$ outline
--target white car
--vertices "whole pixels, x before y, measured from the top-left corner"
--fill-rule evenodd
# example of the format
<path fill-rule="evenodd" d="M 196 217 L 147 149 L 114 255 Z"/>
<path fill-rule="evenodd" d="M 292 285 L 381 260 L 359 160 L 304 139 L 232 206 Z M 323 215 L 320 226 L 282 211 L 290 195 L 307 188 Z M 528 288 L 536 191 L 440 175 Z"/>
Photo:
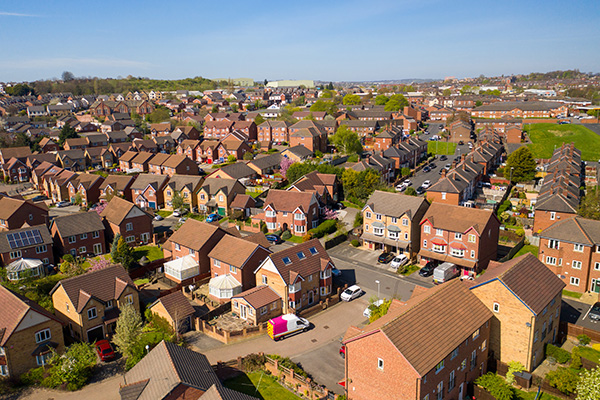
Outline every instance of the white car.
<path fill-rule="evenodd" d="M 406 190 L 407 186 L 403 183 L 398 185 L 397 185 L 395 189 L 398 192 L 404 192 L 402 191 Z"/>
<path fill-rule="evenodd" d="M 371 306 L 378 307 L 382 305 L 384 300 L 382 299 L 380 299 L 375 302 L 367 307 L 364 311 L 363 314 L 363 316 L 369 318 L 371 315 Z"/>
<path fill-rule="evenodd" d="M 399 254 L 398 256 L 394 257 L 394 258 L 391 262 L 390 266 L 395 269 L 397 269 L 402 266 L 408 263 L 408 257 L 404 254 Z"/>
<path fill-rule="evenodd" d="M 425 180 L 427 181 L 424 181 L 422 185 L 421 185 L 424 189 L 428 189 L 431 185 L 431 181 L 429 180 Z"/>
<path fill-rule="evenodd" d="M 340 296 L 341 300 L 346 301 L 350 301 L 362 295 L 362 290 L 359 286 L 355 285 L 353 285 L 346 289 Z"/>
<path fill-rule="evenodd" d="M 407 187 L 412 185 L 412 182 L 408 179 L 406 180 L 401 184 L 403 184 Z"/>
<path fill-rule="evenodd" d="M 172 214 L 172 216 L 177 217 L 181 217 L 182 214 L 181 213 L 179 210 L 174 210 Z"/>

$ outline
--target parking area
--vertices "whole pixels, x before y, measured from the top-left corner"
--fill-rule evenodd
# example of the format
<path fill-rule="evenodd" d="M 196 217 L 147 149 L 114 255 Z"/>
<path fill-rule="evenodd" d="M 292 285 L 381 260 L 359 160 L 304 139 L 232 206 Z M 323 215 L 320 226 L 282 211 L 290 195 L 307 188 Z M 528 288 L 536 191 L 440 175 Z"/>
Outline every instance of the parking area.
<path fill-rule="evenodd" d="M 592 306 L 593 305 L 577 301 L 573 299 L 563 297 L 561 312 L 561 321 L 564 321 L 598 331 L 600 331 L 600 323 L 593 321 L 589 318 L 589 312 Z"/>

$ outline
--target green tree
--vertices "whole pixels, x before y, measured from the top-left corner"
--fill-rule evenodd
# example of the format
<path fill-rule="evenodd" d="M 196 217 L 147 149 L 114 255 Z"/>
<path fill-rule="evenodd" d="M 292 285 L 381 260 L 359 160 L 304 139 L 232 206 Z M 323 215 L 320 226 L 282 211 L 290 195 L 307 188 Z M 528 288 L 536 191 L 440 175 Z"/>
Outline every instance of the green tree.
<path fill-rule="evenodd" d="M 417 196 L 416 190 L 412 187 L 407 187 L 404 193 L 404 194 L 410 196 Z"/>
<path fill-rule="evenodd" d="M 508 158 L 505 169 L 505 176 L 509 173 L 509 178 L 516 183 L 528 181 L 534 179 L 536 172 L 536 163 L 531 152 L 527 146 L 523 146 L 512 153 Z"/>
<path fill-rule="evenodd" d="M 344 154 L 349 154 L 358 153 L 362 152 L 362 146 L 359 138 L 356 132 L 352 131 L 345 125 L 341 125 L 337 130 L 335 134 L 330 137 L 330 142 L 335 145 L 338 150 L 339 151 Z"/>
<path fill-rule="evenodd" d="M 43 381 L 56 388 L 65 384 L 69 390 L 77 390 L 84 386 L 87 381 L 92 374 L 93 368 L 97 362 L 97 357 L 92 344 L 84 343 L 75 343 L 68 347 L 65 353 L 61 355 L 55 352 L 50 362 L 51 367 L 49 372 L 49 376 Z"/>
<path fill-rule="evenodd" d="M 375 97 L 375 104 L 378 105 L 384 105 L 389 101 L 389 97 L 382 94 L 379 95 Z"/>
<path fill-rule="evenodd" d="M 451 89 L 444 89 L 443 92 L 443 96 L 447 97 L 451 95 L 452 94 Z"/>
<path fill-rule="evenodd" d="M 142 319 L 140 313 L 135 309 L 133 305 L 126 304 L 120 308 L 121 312 L 117 321 L 114 335 L 112 340 L 122 354 L 127 357 L 131 357 L 142 332 Z"/>
<path fill-rule="evenodd" d="M 502 377 L 490 372 L 478 378 L 475 383 L 490 393 L 495 399 L 500 400 L 512 400 L 514 396 L 514 390 Z"/>
<path fill-rule="evenodd" d="M 59 143 L 62 147 L 66 139 L 74 138 L 78 138 L 79 136 L 75 129 L 71 127 L 69 123 L 66 123 L 61 129 L 59 136 Z"/>
<path fill-rule="evenodd" d="M 227 158 L 227 163 L 235 163 L 237 160 L 236 156 L 231 154 Z"/>
<path fill-rule="evenodd" d="M 171 200 L 172 206 L 174 210 L 179 210 L 183 208 L 185 204 L 184 201 L 183 196 L 182 198 L 181 193 L 182 192 L 174 190 L 172 198 Z"/>
<path fill-rule="evenodd" d="M 332 101 L 328 101 L 318 100 L 310 107 L 310 111 L 314 112 L 315 111 L 324 111 L 334 116 L 337 112 L 337 105 Z"/>
<path fill-rule="evenodd" d="M 258 126 L 266 121 L 265 120 L 259 113 L 254 119 L 254 123 Z"/>
<path fill-rule="evenodd" d="M 239 105 L 235 103 L 232 103 L 231 106 L 232 112 L 237 113 L 239 109 Z"/>
<path fill-rule="evenodd" d="M 576 400 L 595 400 L 600 399 L 600 367 L 596 367 L 595 369 L 589 370 L 584 370 L 580 375 L 580 380 L 577 386 L 576 390 L 577 396 Z"/>
<path fill-rule="evenodd" d="M 249 152 L 244 153 L 243 158 L 245 160 L 250 161 L 248 160 L 253 160 L 254 158 L 254 154 L 253 156 L 252 152 L 248 151 Z"/>
<path fill-rule="evenodd" d="M 156 107 L 154 111 L 151 113 L 147 115 L 147 121 L 150 123 L 159 123 L 167 121 L 169 121 L 171 115 L 169 110 L 167 108 L 161 107 Z"/>
<path fill-rule="evenodd" d="M 357 105 L 361 104 L 361 97 L 355 94 L 346 94 L 343 98 L 343 99 L 342 103 L 345 105 Z"/>
<path fill-rule="evenodd" d="M 385 111 L 397 111 L 409 105 L 409 103 L 407 99 L 401 94 L 395 94 L 390 97 L 388 101 L 385 105 L 384 107 Z"/>
<path fill-rule="evenodd" d="M 333 90 L 327 89 L 328 90 L 324 90 L 320 96 L 322 98 L 333 98 L 334 96 L 334 94 Z"/>
<path fill-rule="evenodd" d="M 120 263 L 124 268 L 128 270 L 132 266 L 134 262 L 133 250 L 125 240 L 122 236 L 119 236 L 116 247 L 113 242 L 113 247 L 111 250 L 111 257 L 114 263 Z"/>
<path fill-rule="evenodd" d="M 578 209 L 578 215 L 589 219 L 600 220 L 600 191 L 597 186 L 588 189 L 585 195 L 582 197 L 580 205 Z"/>
<path fill-rule="evenodd" d="M 219 111 L 219 107 L 215 104 L 213 104 L 211 111 L 211 113 L 217 113 Z"/>
<path fill-rule="evenodd" d="M 575 392 L 579 382 L 579 378 L 578 374 L 568 368 L 564 367 L 558 367 L 558 369 L 554 371 L 551 371 L 546 374 L 546 379 L 551 386 L 556 388 L 562 392 L 568 395 Z"/>

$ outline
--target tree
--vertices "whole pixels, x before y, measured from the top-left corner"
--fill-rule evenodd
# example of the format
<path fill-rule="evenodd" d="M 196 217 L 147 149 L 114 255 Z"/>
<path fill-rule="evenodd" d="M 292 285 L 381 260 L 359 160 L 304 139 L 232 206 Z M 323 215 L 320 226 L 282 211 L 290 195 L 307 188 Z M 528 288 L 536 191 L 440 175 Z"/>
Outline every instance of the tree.
<path fill-rule="evenodd" d="M 217 113 L 219 110 L 218 106 L 215 104 L 213 104 L 211 111 L 211 113 Z"/>
<path fill-rule="evenodd" d="M 355 94 L 346 94 L 343 98 L 343 99 L 342 103 L 345 105 L 357 105 L 361 104 L 361 97 Z"/>
<path fill-rule="evenodd" d="M 327 85 L 327 89 L 330 90 L 334 90 L 334 87 L 332 82 L 331 82 Z"/>
<path fill-rule="evenodd" d="M 409 103 L 407 99 L 401 94 L 396 94 L 391 96 L 386 104 L 385 103 L 384 110 L 387 111 L 397 111 L 409 105 Z"/>
<path fill-rule="evenodd" d="M 595 400 L 600 399 L 600 367 L 596 367 L 595 369 L 589 370 L 584 370 L 580 375 L 580 380 L 577 386 L 576 390 L 577 396 L 577 400 Z"/>
<path fill-rule="evenodd" d="M 62 79 L 64 82 L 68 82 L 74 80 L 75 78 L 74 74 L 72 72 L 68 71 L 64 71 L 62 74 Z"/>
<path fill-rule="evenodd" d="M 414 188 L 410 187 L 409 187 L 405 190 L 404 194 L 410 196 L 417 196 L 416 190 Z"/>
<path fill-rule="evenodd" d="M 324 111 L 332 115 L 336 114 L 337 112 L 337 105 L 332 101 L 328 101 L 318 100 L 310 107 L 310 111 L 314 112 L 315 111 Z"/>
<path fill-rule="evenodd" d="M 531 152 L 527 146 L 523 146 L 512 153 L 508 158 L 504 171 L 505 171 L 504 175 L 509 174 L 509 179 L 516 183 L 528 181 L 534 179 L 536 172 L 536 163 Z"/>
<path fill-rule="evenodd" d="M 375 104 L 378 105 L 384 105 L 389 101 L 389 97 L 382 94 L 379 95 L 375 97 Z"/>
<path fill-rule="evenodd" d="M 15 147 L 30 147 L 31 145 L 31 141 L 29 137 L 26 133 L 22 132 L 18 132 L 14 140 L 13 145 Z"/>
<path fill-rule="evenodd" d="M 129 357 L 133 355 L 133 352 L 142 332 L 142 319 L 140 313 L 130 304 L 126 304 L 120 308 L 121 312 L 116 324 L 115 333 L 113 337 L 113 342 L 124 356 Z"/>
<path fill-rule="evenodd" d="M 265 120 L 259 113 L 254 119 L 254 123 L 258 126 L 266 121 Z"/>
<path fill-rule="evenodd" d="M 237 113 L 239 109 L 239 108 L 238 104 L 234 104 L 236 103 L 232 104 L 231 105 L 232 112 Z"/>
<path fill-rule="evenodd" d="M 66 139 L 74 138 L 78 138 L 79 136 L 75 129 L 71 127 L 69 123 L 67 122 L 61 129 L 59 136 L 59 143 L 62 147 Z"/>
<path fill-rule="evenodd" d="M 287 157 L 283 157 L 281 160 L 280 165 L 280 173 L 285 177 L 287 177 L 287 172 L 289 167 L 294 163 L 291 159 Z"/>
<path fill-rule="evenodd" d="M 451 95 L 452 91 L 451 93 L 451 89 L 444 89 L 443 92 L 443 96 L 447 97 Z"/>
<path fill-rule="evenodd" d="M 562 392 L 568 395 L 574 392 L 578 386 L 579 380 L 579 376 L 574 372 L 568 368 L 562 367 L 558 367 L 557 371 L 551 371 L 546 374 L 546 379 L 551 386 L 556 388 Z"/>
<path fill-rule="evenodd" d="M 68 347 L 65 353 L 61 355 L 55 352 L 50 362 L 51 366 L 47 378 L 43 380 L 51 387 L 59 387 L 66 384 L 68 390 L 77 390 L 84 386 L 87 381 L 92 374 L 93 368 L 97 362 L 97 355 L 92 345 L 87 343 L 75 343 Z"/>
<path fill-rule="evenodd" d="M 184 201 L 183 196 L 182 198 L 181 193 L 182 192 L 174 190 L 172 198 L 171 200 L 172 206 L 174 210 L 179 210 L 183 208 L 185 204 Z"/>
<path fill-rule="evenodd" d="M 165 108 L 161 107 L 157 107 L 152 113 L 148 114 L 146 118 L 149 123 L 158 123 L 168 121 L 170 118 L 171 114 L 169 110 Z"/>
<path fill-rule="evenodd" d="M 237 160 L 236 156 L 232 154 L 230 154 L 227 158 L 227 163 L 235 163 Z"/>
<path fill-rule="evenodd" d="M 358 153 L 362 152 L 362 146 L 359 138 L 356 132 L 349 129 L 346 125 L 341 125 L 337 130 L 335 134 L 330 137 L 330 142 L 335 145 L 338 150 L 339 151 L 344 154 L 349 154 Z"/>
<path fill-rule="evenodd" d="M 114 263 L 119 263 L 127 270 L 133 265 L 134 261 L 133 250 L 121 235 L 118 240 L 116 248 L 115 249 L 113 240 L 113 247 L 111 250 L 111 256 Z"/>
<path fill-rule="evenodd" d="M 63 261 L 59 268 L 61 272 L 66 275 L 71 275 L 71 276 L 83 274 L 84 270 L 83 266 L 85 259 L 82 257 L 75 257 L 70 254 L 65 254 L 63 257 Z"/>
<path fill-rule="evenodd" d="M 263 83 L 265 87 L 266 85 L 267 87 L 268 82 L 267 78 L 266 80 L 265 78 Z"/>
<path fill-rule="evenodd" d="M 252 152 L 248 151 L 249 152 L 244 153 L 243 158 L 245 160 L 250 161 L 248 160 L 253 160 L 254 158 L 254 154 L 253 156 Z"/>
<path fill-rule="evenodd" d="M 578 211 L 578 215 L 582 216 L 582 217 L 596 220 L 600 220 L 600 191 L 597 187 L 593 187 L 588 189 L 586 193 L 582 198 Z"/>

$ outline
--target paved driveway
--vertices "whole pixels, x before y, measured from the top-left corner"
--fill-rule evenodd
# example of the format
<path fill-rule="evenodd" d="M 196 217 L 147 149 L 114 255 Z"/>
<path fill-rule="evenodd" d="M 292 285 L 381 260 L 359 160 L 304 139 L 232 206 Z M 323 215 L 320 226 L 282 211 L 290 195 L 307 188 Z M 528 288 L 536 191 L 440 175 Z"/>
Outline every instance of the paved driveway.
<path fill-rule="evenodd" d="M 76 392 L 69 392 L 40 388 L 28 390 L 18 397 L 19 399 L 34 400 L 52 400 L 56 399 L 65 400 L 76 400 L 80 399 L 91 400 L 120 400 L 119 389 L 119 385 L 124 382 L 122 375 L 116 375 L 102 381 L 88 385 Z"/>
<path fill-rule="evenodd" d="M 563 298 L 561 312 L 561 321 L 566 321 L 581 326 L 598 331 L 600 331 L 600 323 L 591 321 L 588 315 L 589 309 L 590 311 L 592 305 L 565 298 Z"/>

